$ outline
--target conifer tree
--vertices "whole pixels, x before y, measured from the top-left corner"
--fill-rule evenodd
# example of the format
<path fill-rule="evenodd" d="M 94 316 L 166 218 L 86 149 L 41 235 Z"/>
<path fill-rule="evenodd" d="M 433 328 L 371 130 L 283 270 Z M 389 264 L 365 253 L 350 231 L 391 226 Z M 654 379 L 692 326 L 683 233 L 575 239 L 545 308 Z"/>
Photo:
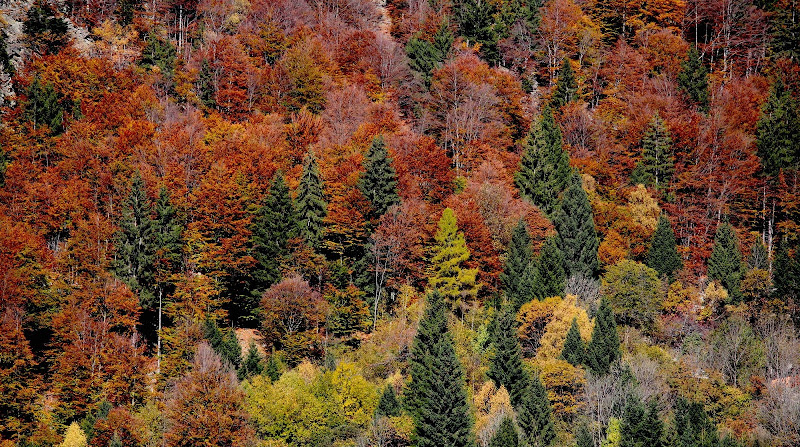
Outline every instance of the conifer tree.
<path fill-rule="evenodd" d="M 255 343 L 256 342 L 251 341 L 246 356 L 241 365 L 237 373 L 240 380 L 248 379 L 253 376 L 262 374 L 264 372 L 265 368 L 262 357 L 259 352 Z"/>
<path fill-rule="evenodd" d="M 511 29 L 518 24 L 530 35 L 535 35 L 538 29 L 541 19 L 539 8 L 541 4 L 536 0 L 512 0 L 503 3 L 498 15 L 498 22 L 495 26 L 499 38 L 503 39 L 509 36 Z"/>
<path fill-rule="evenodd" d="M 167 40 L 162 39 L 156 34 L 152 32 L 145 37 L 146 44 L 142 50 L 142 55 L 138 65 L 148 68 L 153 67 L 158 67 L 163 75 L 165 79 L 172 79 L 173 75 L 177 56 L 175 47 Z"/>
<path fill-rule="evenodd" d="M 687 401 L 683 398 L 679 398 L 675 406 L 674 423 L 675 437 L 677 442 L 674 445 L 678 447 L 715 447 L 719 441 L 718 433 L 715 425 L 706 412 L 701 403 Z"/>
<path fill-rule="evenodd" d="M 498 42 L 498 35 L 496 29 L 495 18 L 496 8 L 493 2 L 482 0 L 457 0 L 455 9 L 460 33 L 468 42 L 479 44 L 481 56 L 490 64 L 496 64 L 499 59 L 499 54 L 497 46 Z"/>
<path fill-rule="evenodd" d="M 63 108 L 61 104 L 61 100 L 53 85 L 49 83 L 42 85 L 40 78 L 37 73 L 26 92 L 26 99 L 23 104 L 23 115 L 25 119 L 32 123 L 34 130 L 41 127 L 46 126 L 52 135 L 60 134 L 63 130 Z"/>
<path fill-rule="evenodd" d="M 797 238 L 793 238 L 784 234 L 778 239 L 777 246 L 775 250 L 775 259 L 773 267 L 774 296 L 783 299 L 790 298 L 796 300 L 800 297 L 800 245 Z"/>
<path fill-rule="evenodd" d="M 57 16 L 57 11 L 49 2 L 42 0 L 36 0 L 28 10 L 22 25 L 22 29 L 26 36 L 26 40 L 32 51 L 41 55 L 48 54 L 55 54 L 61 51 L 69 42 L 69 27 L 67 21 Z"/>
<path fill-rule="evenodd" d="M 497 387 L 504 386 L 509 393 L 512 405 L 516 406 L 520 404 L 528 386 L 528 378 L 523 366 L 521 349 L 519 343 L 517 332 L 516 313 L 512 303 L 508 302 L 500 309 L 493 326 L 492 341 L 494 348 L 494 353 L 491 359 L 487 376 L 492 379 Z"/>
<path fill-rule="evenodd" d="M 148 320 L 154 320 L 155 324 L 149 326 L 155 326 L 157 342 L 157 369 L 160 371 L 162 317 L 162 313 L 165 298 L 173 293 L 174 287 L 173 276 L 182 270 L 182 227 L 179 221 L 175 207 L 171 204 L 169 191 L 163 186 L 159 191 L 159 195 L 155 207 L 156 216 L 153 222 L 153 233 L 155 244 L 154 273 L 157 307 L 151 311 L 144 309 L 141 319 L 146 328 Z M 150 331 L 144 330 L 146 336 Z"/>
<path fill-rule="evenodd" d="M 446 59 L 450 51 L 454 38 L 449 28 L 447 20 L 443 20 L 432 41 L 421 39 L 416 35 L 410 38 L 406 45 L 405 50 L 409 60 L 409 67 L 420 75 L 426 86 L 430 86 L 431 75 L 432 71 L 438 68 Z"/>
<path fill-rule="evenodd" d="M 588 428 L 585 423 L 581 423 L 578 427 L 576 435 L 576 447 L 594 447 L 594 442 Z"/>
<path fill-rule="evenodd" d="M 586 348 L 578 327 L 576 318 L 573 318 L 572 322 L 567 334 L 561 356 L 565 360 L 574 366 L 577 366 L 583 363 Z"/>
<path fill-rule="evenodd" d="M 304 164 L 296 201 L 299 230 L 301 235 L 312 248 L 319 249 L 321 245 L 323 232 L 323 220 L 327 214 L 327 204 L 324 197 L 323 181 L 320 176 L 319 168 L 313 152 L 309 151 L 304 160 Z"/>
<path fill-rule="evenodd" d="M 557 83 L 550 105 L 553 109 L 557 110 L 561 107 L 577 99 L 577 93 L 578 87 L 576 79 L 569 60 L 568 58 L 564 58 L 562 66 L 559 72 Z"/>
<path fill-rule="evenodd" d="M 529 445 L 539 447 L 549 446 L 556 436 L 555 427 L 552 417 L 552 408 L 545 388 L 542 383 L 538 373 L 532 372 L 529 378 L 527 389 L 517 410 L 518 414 L 518 422 Z"/>
<path fill-rule="evenodd" d="M 642 158 L 637 164 L 631 176 L 632 183 L 652 187 L 659 191 L 665 191 L 668 187 L 674 171 L 674 160 L 671 137 L 667 128 L 660 116 L 656 113 L 650 122 L 641 141 L 642 151 Z"/>
<path fill-rule="evenodd" d="M 262 292 L 281 279 L 281 266 L 289 254 L 288 241 L 296 235 L 297 225 L 296 210 L 289 189 L 286 184 L 282 173 L 278 172 L 273 179 L 269 193 L 253 222 L 251 239 L 253 247 L 253 257 L 258 261 L 252 272 L 254 293 L 259 296 Z"/>
<path fill-rule="evenodd" d="M 109 441 L 108 447 L 123 447 L 123 444 L 118 432 L 115 431 L 112 437 Z"/>
<path fill-rule="evenodd" d="M 521 444 L 513 420 L 506 415 L 501 422 L 500 426 L 490 440 L 489 447 L 519 447 Z"/>
<path fill-rule="evenodd" d="M 273 382 L 277 381 L 281 375 L 280 366 L 278 361 L 274 352 L 270 355 L 264 370 L 264 374 Z"/>
<path fill-rule="evenodd" d="M 451 302 L 454 308 L 458 308 L 464 298 L 473 299 L 477 296 L 478 285 L 476 281 L 477 270 L 464 268 L 463 263 L 469 259 L 470 253 L 465 241 L 463 233 L 458 230 L 456 218 L 452 209 L 446 207 L 438 224 L 438 230 L 435 236 L 436 244 L 433 249 L 433 256 L 431 260 L 431 271 L 429 279 L 430 286 Z"/>
<path fill-rule="evenodd" d="M 376 415 L 380 415 L 390 417 L 399 416 L 401 410 L 399 401 L 397 399 L 395 391 L 393 386 L 388 385 L 381 394 L 376 411 Z"/>
<path fill-rule="evenodd" d="M 134 293 L 138 295 L 142 308 L 150 308 L 154 297 L 154 261 L 155 253 L 153 227 L 153 222 L 151 216 L 152 208 L 146 195 L 145 186 L 140 174 L 136 172 L 132 178 L 130 191 L 123 203 L 119 228 L 115 235 L 115 245 L 117 252 L 115 271 L 118 277 L 125 282 Z"/>
<path fill-rule="evenodd" d="M 675 273 L 683 268 L 683 263 L 681 258 L 677 251 L 675 235 L 668 218 L 662 213 L 659 218 L 657 227 L 651 239 L 646 259 L 646 265 L 659 273 L 659 276 L 665 276 L 671 280 L 674 278 Z"/>
<path fill-rule="evenodd" d="M 59 444 L 59 447 L 87 447 L 87 437 L 83 431 L 77 423 L 73 422 L 67 429 L 64 435 L 64 438 L 61 444 Z"/>
<path fill-rule="evenodd" d="M 580 176 L 575 173 L 569 186 L 563 195 L 562 201 L 554 216 L 554 223 L 558 232 L 559 244 L 564 257 L 567 276 L 580 275 L 587 277 L 592 277 L 598 269 L 598 258 L 597 254 L 599 243 L 591 207 L 588 197 L 582 186 Z"/>
<path fill-rule="evenodd" d="M 359 188 L 372 206 L 371 218 L 378 219 L 392 206 L 400 203 L 400 198 L 397 192 L 397 177 L 382 136 L 377 136 L 373 140 L 364 160 L 364 167 L 365 171 L 359 182 Z"/>
<path fill-rule="evenodd" d="M 722 286 L 727 290 L 734 303 L 739 302 L 742 297 L 740 287 L 740 283 L 743 277 L 742 254 L 739 245 L 739 240 L 732 226 L 728 222 L 723 222 L 718 228 L 715 235 L 712 253 L 708 261 L 708 274 L 710 278 L 719 281 Z"/>
<path fill-rule="evenodd" d="M 198 75 L 197 88 L 199 98 L 204 106 L 208 108 L 216 108 L 216 91 L 214 83 L 214 77 L 208 60 L 204 58 L 201 63 L 200 71 Z"/>
<path fill-rule="evenodd" d="M 701 111 L 707 112 L 709 105 L 708 76 L 708 70 L 703 64 L 699 53 L 696 47 L 692 47 L 688 53 L 687 58 L 681 65 L 681 71 L 678 76 L 678 87 L 692 102 L 696 103 Z"/>
<path fill-rule="evenodd" d="M 507 299 L 519 307 L 530 299 L 531 292 L 526 276 L 532 262 L 533 257 L 530 237 L 525 222 L 521 219 L 513 230 L 511 240 L 508 249 L 504 269 L 499 278 L 504 292 Z"/>
<path fill-rule="evenodd" d="M 637 397 L 632 396 L 628 398 L 624 411 L 621 426 L 621 438 L 620 447 L 661 447 L 663 444 L 663 425 L 658 415 L 657 403 L 653 400 L 649 403 L 647 412 Z"/>
<path fill-rule="evenodd" d="M 604 299 L 602 299 L 595 321 L 591 339 L 587 346 L 586 353 L 585 364 L 594 375 L 601 376 L 609 373 L 612 365 L 621 358 L 620 342 L 617 330 L 614 313 L 609 303 Z"/>
<path fill-rule="evenodd" d="M 222 331 L 219 327 L 212 319 L 206 319 L 204 327 L 204 337 L 209 343 L 214 352 L 224 361 L 231 365 L 234 369 L 238 368 L 241 363 L 241 348 L 233 330 L 229 327 Z"/>
<path fill-rule="evenodd" d="M 573 174 L 569 164 L 569 156 L 563 148 L 562 134 L 554 119 L 550 107 L 545 107 L 538 121 L 533 124 L 527 140 L 525 151 L 522 157 L 519 170 L 515 176 L 515 182 L 520 191 L 521 195 L 536 205 L 547 215 L 551 215 L 557 207 L 559 196 L 568 186 Z"/>
<path fill-rule="evenodd" d="M 415 444 L 420 447 L 438 447 L 443 446 L 462 447 L 475 446 L 472 431 L 473 422 L 470 413 L 470 408 L 464 388 L 465 383 L 463 370 L 455 353 L 453 341 L 448 331 L 443 296 L 435 290 L 428 297 L 425 313 L 421 321 L 411 349 L 410 368 L 411 381 L 406 392 L 406 402 L 414 423 L 412 438 Z"/>
<path fill-rule="evenodd" d="M 562 296 L 564 292 L 566 280 L 565 263 L 563 255 L 559 246 L 558 237 L 555 236 L 546 238 L 539 255 L 534 261 L 536 265 L 536 275 L 534 279 L 532 287 L 534 296 L 540 300 L 548 297 L 557 296 Z"/>
<path fill-rule="evenodd" d="M 800 108 L 800 103 L 784 85 L 780 78 L 772 86 L 769 97 L 762 107 L 756 130 L 756 148 L 765 174 L 771 177 L 776 178 L 782 170 L 798 169 L 800 162 L 800 116 L 797 112 Z"/>

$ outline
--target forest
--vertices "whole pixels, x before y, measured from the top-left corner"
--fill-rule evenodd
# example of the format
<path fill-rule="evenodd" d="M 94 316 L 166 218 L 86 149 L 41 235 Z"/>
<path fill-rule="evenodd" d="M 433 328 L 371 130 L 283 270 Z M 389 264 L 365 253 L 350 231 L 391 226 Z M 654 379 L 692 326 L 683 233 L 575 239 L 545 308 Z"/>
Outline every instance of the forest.
<path fill-rule="evenodd" d="M 0 447 L 797 447 L 800 435 L 800 1 L 781 0 L 6 0 L 0 11 Z"/>

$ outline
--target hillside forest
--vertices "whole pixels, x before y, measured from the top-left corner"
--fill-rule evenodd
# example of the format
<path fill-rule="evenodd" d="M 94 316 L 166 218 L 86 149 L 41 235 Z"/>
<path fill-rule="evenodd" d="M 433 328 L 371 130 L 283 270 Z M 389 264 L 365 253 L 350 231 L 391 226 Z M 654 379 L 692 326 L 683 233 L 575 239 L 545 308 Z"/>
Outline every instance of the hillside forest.
<path fill-rule="evenodd" d="M 785 0 L 6 0 L 0 11 L 0 446 L 123 447 L 672 447 L 797 447 L 800 440 L 800 2 Z"/>

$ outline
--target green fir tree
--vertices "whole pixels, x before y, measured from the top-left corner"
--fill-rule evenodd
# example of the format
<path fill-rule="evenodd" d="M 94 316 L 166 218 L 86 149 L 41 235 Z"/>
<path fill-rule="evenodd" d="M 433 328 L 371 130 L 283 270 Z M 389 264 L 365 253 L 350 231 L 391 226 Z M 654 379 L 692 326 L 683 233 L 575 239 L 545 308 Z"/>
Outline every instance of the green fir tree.
<path fill-rule="evenodd" d="M 360 180 L 359 188 L 370 203 L 372 208 L 369 218 L 378 220 L 392 206 L 400 203 L 400 198 L 397 192 L 397 175 L 391 164 L 392 162 L 382 136 L 376 136 L 373 141 L 364 159 L 364 167 L 365 171 Z"/>
<path fill-rule="evenodd" d="M 388 417 L 392 417 L 399 416 L 401 412 L 401 408 L 394 389 L 393 385 L 387 385 L 383 391 L 379 400 L 376 410 L 376 415 L 380 415 Z"/>
<path fill-rule="evenodd" d="M 591 434 L 586 424 L 584 423 L 579 425 L 575 436 L 576 440 L 576 447 L 594 447 L 594 442 Z"/>
<path fill-rule="evenodd" d="M 559 240 L 556 235 L 546 238 L 539 254 L 534 261 L 536 268 L 532 287 L 534 296 L 540 300 L 548 297 L 557 296 L 562 296 L 565 290 L 566 276 L 564 256 L 559 246 Z"/>
<path fill-rule="evenodd" d="M 617 329 L 614 313 L 609 303 L 604 299 L 602 299 L 595 321 L 591 339 L 587 346 L 586 353 L 585 363 L 588 368 L 594 375 L 599 376 L 605 375 L 609 373 L 613 364 L 617 362 L 621 357 L 620 341 Z"/>
<path fill-rule="evenodd" d="M 309 151 L 304 160 L 302 173 L 296 199 L 296 207 L 300 234 L 312 248 L 319 249 L 321 245 L 324 228 L 323 221 L 327 214 L 327 203 L 324 196 L 324 188 L 318 165 L 313 152 Z"/>
<path fill-rule="evenodd" d="M 778 298 L 783 299 L 791 299 L 796 300 L 800 299 L 800 239 L 784 234 L 779 237 L 775 251 L 775 259 L 773 267 L 773 281 L 775 289 L 773 295 Z"/>
<path fill-rule="evenodd" d="M 576 318 L 573 318 L 571 325 L 567 333 L 564 345 L 561 354 L 561 358 L 565 360 L 574 366 L 582 365 L 585 355 L 586 347 L 579 330 Z"/>
<path fill-rule="evenodd" d="M 738 303 L 742 298 L 740 284 L 744 274 L 742 259 L 742 254 L 739 245 L 739 240 L 732 226 L 728 222 L 724 222 L 718 226 L 715 236 L 712 253 L 708 261 L 708 274 L 711 279 L 719 281 L 722 286 L 727 290 L 733 303 Z"/>
<path fill-rule="evenodd" d="M 66 47 L 69 42 L 69 31 L 68 22 L 62 18 L 57 16 L 57 11 L 47 0 L 36 0 L 26 13 L 26 17 L 22 25 L 22 29 L 25 35 L 26 42 L 31 50 L 39 55 L 56 54 Z"/>
<path fill-rule="evenodd" d="M 432 41 L 421 39 L 419 35 L 412 36 L 406 45 L 405 49 L 409 62 L 409 67 L 418 74 L 426 86 L 430 86 L 431 74 L 435 69 L 439 68 L 446 59 L 450 51 L 454 38 L 450 30 L 447 20 L 443 20 L 434 36 Z"/>
<path fill-rule="evenodd" d="M 139 61 L 139 65 L 147 68 L 158 67 L 165 79 L 172 79 L 177 58 L 176 48 L 167 40 L 162 38 L 151 32 L 146 35 L 145 40 L 145 45 L 142 51 L 142 55 Z"/>
<path fill-rule="evenodd" d="M 53 85 L 50 82 L 42 86 L 39 74 L 35 75 L 31 84 L 26 91 L 26 99 L 23 103 L 23 117 L 32 124 L 34 130 L 44 127 L 48 129 L 52 135 L 57 135 L 63 132 L 64 119 L 63 114 L 63 108 L 61 104 L 61 100 Z"/>
<path fill-rule="evenodd" d="M 679 397 L 675 407 L 673 428 L 675 433 L 673 445 L 677 447 L 717 447 L 719 441 L 719 437 L 716 426 L 706 412 L 701 403 L 695 402 L 691 402 Z"/>
<path fill-rule="evenodd" d="M 237 373 L 240 380 L 245 380 L 257 375 L 263 374 L 265 367 L 262 356 L 259 352 L 255 342 L 251 341 L 246 355 Z"/>
<path fill-rule="evenodd" d="M 531 294 L 530 285 L 527 276 L 533 260 L 533 255 L 530 237 L 524 220 L 520 220 L 512 232 L 511 240 L 509 244 L 503 271 L 500 275 L 499 279 L 507 300 L 515 304 L 518 308 L 523 304 L 530 300 Z"/>
<path fill-rule="evenodd" d="M 495 64 L 499 61 L 498 40 L 498 35 L 496 29 L 496 19 L 495 21 L 496 8 L 494 3 L 484 0 L 456 0 L 455 8 L 455 12 L 459 28 L 459 32 L 470 44 L 475 43 L 479 45 L 481 56 L 490 64 Z"/>
<path fill-rule="evenodd" d="M 591 207 L 588 197 L 581 184 L 581 179 L 578 174 L 574 174 L 571 183 L 563 195 L 562 201 L 556 212 L 553 220 L 558 233 L 559 245 L 564 257 L 567 276 L 580 275 L 587 277 L 593 277 L 599 268 L 598 261 L 598 251 L 599 243 Z"/>
<path fill-rule="evenodd" d="M 275 353 L 273 352 L 268 359 L 264 370 L 264 374 L 273 382 L 277 381 L 282 375 L 281 370 L 281 366 L 279 361 Z"/>
<path fill-rule="evenodd" d="M 504 417 L 495 433 L 491 438 L 489 443 L 489 447 L 519 447 L 521 444 L 515 425 L 511 417 Z"/>
<path fill-rule="evenodd" d="M 651 239 L 646 258 L 645 264 L 659 273 L 659 276 L 674 279 L 674 274 L 683 268 L 683 264 L 682 259 L 677 251 L 677 246 L 674 232 L 666 215 L 662 213 L 659 218 L 657 227 Z"/>
<path fill-rule="evenodd" d="M 147 196 L 144 183 L 139 173 L 135 172 L 132 179 L 129 193 L 122 205 L 121 217 L 119 223 L 119 229 L 115 234 L 115 246 L 117 250 L 115 269 L 117 276 L 139 297 L 140 305 L 144 308 L 152 307 L 155 294 L 154 259 L 156 254 L 154 245 L 154 225 L 151 217 L 152 207 Z"/>
<path fill-rule="evenodd" d="M 252 272 L 254 293 L 260 297 L 261 293 L 282 278 L 281 266 L 289 255 L 288 241 L 296 235 L 297 229 L 297 217 L 294 203 L 282 173 L 278 172 L 273 179 L 269 193 L 254 219 L 252 226 L 252 234 L 251 239 L 253 256 L 257 262 Z"/>
<path fill-rule="evenodd" d="M 578 86 L 574 71 L 573 72 L 569 58 L 564 58 L 562 66 L 559 72 L 556 88 L 551 99 L 550 105 L 553 109 L 557 110 L 561 107 L 577 99 Z"/>
<path fill-rule="evenodd" d="M 666 191 L 674 172 L 674 160 L 671 137 L 663 120 L 656 114 L 650 122 L 641 141 L 642 151 L 642 158 L 637 164 L 631 175 L 632 184 L 640 184 L 654 188 L 658 191 Z"/>
<path fill-rule="evenodd" d="M 687 58 L 681 65 L 681 71 L 678 76 L 678 86 L 681 91 L 704 112 L 708 112 L 709 102 L 708 77 L 708 70 L 703 64 L 699 53 L 696 47 L 692 47 L 689 52 Z"/>
<path fill-rule="evenodd" d="M 498 311 L 491 338 L 494 349 L 487 376 L 492 379 L 497 387 L 504 386 L 509 393 L 512 405 L 519 406 L 527 390 L 528 380 L 523 364 L 522 355 L 517 333 L 516 313 L 512 303 L 508 302 Z"/>
<path fill-rule="evenodd" d="M 773 178 L 777 178 L 781 171 L 796 170 L 800 167 L 800 114 L 796 111 L 800 110 L 800 103 L 784 85 L 779 78 L 771 87 L 769 96 L 762 107 L 756 130 L 756 148 L 765 174 Z"/>
<path fill-rule="evenodd" d="M 533 372 L 529 375 L 528 386 L 520 404 L 517 409 L 518 421 L 527 441 L 529 446 L 544 447 L 549 446 L 555 438 L 556 434 L 551 405 L 545 388 L 542 383 L 538 373 Z"/>
<path fill-rule="evenodd" d="M 647 412 L 638 398 L 634 396 L 630 396 L 627 400 L 621 423 L 621 438 L 620 447 L 662 447 L 663 443 L 663 424 L 659 418 L 656 400 L 652 400 L 648 406 Z"/>

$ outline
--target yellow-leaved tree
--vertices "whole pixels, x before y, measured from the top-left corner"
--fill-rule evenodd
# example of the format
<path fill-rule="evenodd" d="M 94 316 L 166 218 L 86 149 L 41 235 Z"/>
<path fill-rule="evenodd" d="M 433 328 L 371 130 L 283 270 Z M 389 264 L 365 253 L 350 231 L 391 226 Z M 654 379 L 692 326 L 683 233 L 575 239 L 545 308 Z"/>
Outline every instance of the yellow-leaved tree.
<path fill-rule="evenodd" d="M 60 445 L 60 447 L 87 447 L 87 438 L 85 434 L 78 424 L 79 423 L 73 422 L 66 430 L 63 442 Z"/>
<path fill-rule="evenodd" d="M 453 309 L 459 309 L 463 311 L 471 301 L 475 299 L 480 285 L 476 281 L 477 269 L 467 269 L 463 265 L 469 258 L 470 252 L 466 245 L 463 233 L 458 230 L 456 217 L 452 209 L 446 207 L 438 224 L 438 230 L 435 236 L 436 245 L 432 248 L 432 254 L 429 279 L 430 287 L 439 291 L 451 305 Z"/>

